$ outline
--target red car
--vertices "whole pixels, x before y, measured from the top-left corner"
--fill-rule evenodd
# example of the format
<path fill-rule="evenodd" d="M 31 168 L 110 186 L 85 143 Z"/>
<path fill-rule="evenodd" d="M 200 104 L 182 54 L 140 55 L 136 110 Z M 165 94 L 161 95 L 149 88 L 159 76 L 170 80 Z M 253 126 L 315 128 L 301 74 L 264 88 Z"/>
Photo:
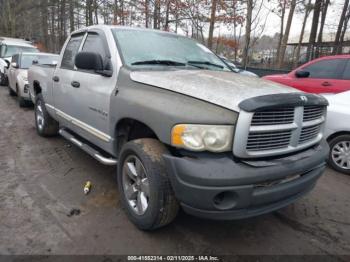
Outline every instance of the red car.
<path fill-rule="evenodd" d="M 337 55 L 335 56 L 328 56 L 313 60 L 301 66 L 287 74 L 273 75 L 269 75 L 262 78 L 290 86 L 308 93 L 338 93 L 350 90 L 350 55 Z"/>

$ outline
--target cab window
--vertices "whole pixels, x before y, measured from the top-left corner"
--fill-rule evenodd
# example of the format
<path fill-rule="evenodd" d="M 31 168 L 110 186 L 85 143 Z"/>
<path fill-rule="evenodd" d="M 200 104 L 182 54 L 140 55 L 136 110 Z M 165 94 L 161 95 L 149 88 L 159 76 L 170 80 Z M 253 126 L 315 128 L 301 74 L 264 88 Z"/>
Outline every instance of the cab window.
<path fill-rule="evenodd" d="M 64 52 L 61 64 L 61 68 L 74 70 L 75 61 L 75 57 L 79 50 L 80 45 L 84 36 L 84 34 L 80 34 L 78 35 L 73 35 L 70 39 L 68 43 Z"/>
<path fill-rule="evenodd" d="M 105 59 L 107 55 L 105 48 L 104 42 L 102 38 L 96 33 L 89 33 L 83 46 L 82 51 L 87 52 L 93 52 L 97 53 L 101 55 L 102 59 Z"/>

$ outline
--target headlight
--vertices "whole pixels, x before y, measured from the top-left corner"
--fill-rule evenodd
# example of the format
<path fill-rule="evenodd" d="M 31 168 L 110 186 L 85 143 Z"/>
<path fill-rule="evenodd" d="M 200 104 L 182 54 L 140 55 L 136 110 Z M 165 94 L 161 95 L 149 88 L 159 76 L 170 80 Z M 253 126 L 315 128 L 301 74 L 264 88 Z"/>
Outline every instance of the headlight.
<path fill-rule="evenodd" d="M 22 80 L 24 81 L 28 81 L 28 77 L 26 76 L 21 76 Z"/>
<path fill-rule="evenodd" d="M 179 148 L 183 148 L 194 151 L 202 151 L 223 152 L 231 150 L 233 137 L 234 126 L 216 125 L 203 125 L 181 124 L 173 127 L 172 131 L 171 138 L 172 145 Z"/>

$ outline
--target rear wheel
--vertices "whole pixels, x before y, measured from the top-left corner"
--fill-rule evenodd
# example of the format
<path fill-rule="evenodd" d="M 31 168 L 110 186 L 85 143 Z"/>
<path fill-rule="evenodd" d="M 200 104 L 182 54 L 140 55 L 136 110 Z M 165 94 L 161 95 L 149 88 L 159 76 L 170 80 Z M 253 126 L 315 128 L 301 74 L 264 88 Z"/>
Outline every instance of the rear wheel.
<path fill-rule="evenodd" d="M 139 228 L 143 230 L 152 230 L 166 225 L 172 222 L 178 213 L 179 207 L 166 172 L 165 163 L 163 159 L 163 154 L 168 152 L 165 146 L 155 139 L 140 139 L 126 143 L 123 147 L 120 156 L 120 161 L 118 165 L 118 186 L 122 203 L 130 220 Z"/>
<path fill-rule="evenodd" d="M 345 134 L 347 135 L 341 135 L 334 138 L 329 142 L 330 146 L 330 152 L 328 162 L 331 167 L 337 171 L 340 172 L 347 174 L 350 174 L 350 134 Z"/>
<path fill-rule="evenodd" d="M 58 134 L 59 127 L 59 123 L 48 114 L 43 98 L 41 94 L 36 95 L 36 101 L 34 111 L 35 109 L 35 120 L 37 133 L 41 136 L 45 137 L 54 136 Z"/>

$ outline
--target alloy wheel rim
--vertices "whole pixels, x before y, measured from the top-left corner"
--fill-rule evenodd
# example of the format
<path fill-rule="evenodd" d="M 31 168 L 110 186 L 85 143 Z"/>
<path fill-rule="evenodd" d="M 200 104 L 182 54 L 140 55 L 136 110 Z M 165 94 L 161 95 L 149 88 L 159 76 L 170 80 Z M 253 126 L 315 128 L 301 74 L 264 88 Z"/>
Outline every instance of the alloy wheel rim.
<path fill-rule="evenodd" d="M 40 130 L 42 130 L 44 125 L 44 116 L 41 102 L 39 100 L 36 107 L 37 111 L 36 109 L 36 117 L 37 125 Z"/>
<path fill-rule="evenodd" d="M 129 155 L 126 159 L 123 164 L 122 179 L 124 194 L 129 205 L 132 211 L 137 215 L 143 215 L 147 211 L 149 204 L 149 197 L 150 191 L 149 182 L 146 171 L 141 161 L 138 157 L 134 155 Z"/>
<path fill-rule="evenodd" d="M 339 167 L 343 169 L 350 169 L 350 141 L 341 141 L 339 142 L 333 146 L 332 151 L 331 153 L 333 162 Z"/>

